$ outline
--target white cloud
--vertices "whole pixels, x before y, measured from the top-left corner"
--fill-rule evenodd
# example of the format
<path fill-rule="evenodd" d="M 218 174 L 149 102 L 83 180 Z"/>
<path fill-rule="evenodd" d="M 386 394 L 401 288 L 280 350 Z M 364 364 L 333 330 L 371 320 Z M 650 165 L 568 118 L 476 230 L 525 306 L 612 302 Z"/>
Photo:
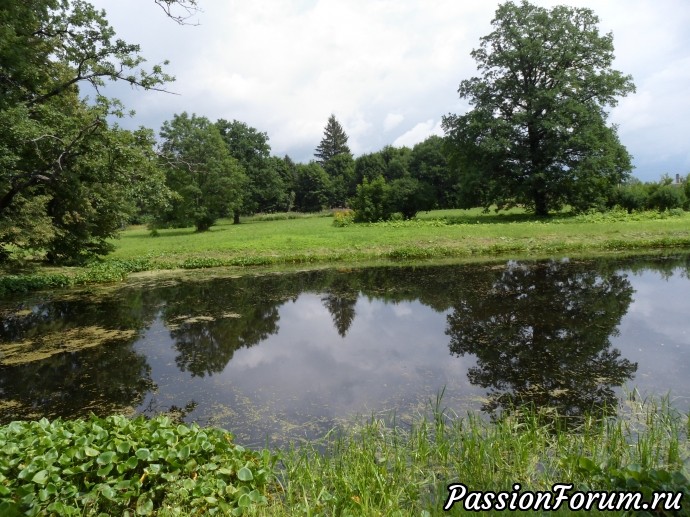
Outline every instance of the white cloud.
<path fill-rule="evenodd" d="M 384 121 L 384 131 L 389 131 L 393 129 L 399 125 L 404 119 L 404 115 L 397 113 L 388 113 Z"/>
<path fill-rule="evenodd" d="M 152 0 L 91 0 L 98 7 L 104 7 L 119 36 L 142 45 L 142 52 L 153 64 L 170 58 L 170 71 L 179 79 L 170 88 L 181 95 L 175 96 L 118 90 L 125 102 L 139 113 L 132 126 L 143 124 L 158 129 L 163 121 L 184 110 L 212 118 L 238 119 L 268 133 L 274 153 L 305 161 L 319 142 L 328 116 L 333 112 L 349 134 L 351 147 L 356 154 L 375 151 L 390 143 L 410 145 L 436 131 L 439 117 L 467 109 L 456 93 L 459 82 L 477 73 L 469 52 L 479 44 L 479 38 L 487 33 L 499 0 L 438 0 L 432 3 L 419 0 L 252 0 L 200 0 L 203 11 L 198 17 L 199 26 L 179 26 L 166 18 Z M 602 32 L 613 31 L 617 69 L 633 75 L 639 91 L 612 111 L 612 121 L 619 123 L 621 139 L 638 163 L 638 174 L 658 177 L 657 169 L 684 167 L 689 157 L 683 136 L 690 133 L 690 97 L 686 96 L 690 53 L 690 4 L 685 0 L 605 0 L 531 0 L 548 7 L 564 3 L 592 8 L 600 17 Z M 406 134 L 398 133 L 404 122 L 409 126 Z"/>
<path fill-rule="evenodd" d="M 399 147 L 403 146 L 412 147 L 432 135 L 443 135 L 443 132 L 440 121 L 435 123 L 433 119 L 431 119 L 424 122 L 418 123 L 414 127 L 397 138 L 393 143 L 394 146 Z"/>

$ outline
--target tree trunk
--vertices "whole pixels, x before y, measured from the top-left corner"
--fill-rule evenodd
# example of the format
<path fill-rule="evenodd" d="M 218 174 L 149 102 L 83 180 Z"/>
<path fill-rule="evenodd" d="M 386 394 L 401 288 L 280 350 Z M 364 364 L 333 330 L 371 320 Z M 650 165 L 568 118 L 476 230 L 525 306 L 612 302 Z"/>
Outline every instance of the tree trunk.
<path fill-rule="evenodd" d="M 234 213 L 233 224 L 240 224 L 240 213 L 237 209 Z"/>
<path fill-rule="evenodd" d="M 545 193 L 543 189 L 538 188 L 534 190 L 534 195 L 535 215 L 544 217 L 548 215 L 548 206 Z"/>

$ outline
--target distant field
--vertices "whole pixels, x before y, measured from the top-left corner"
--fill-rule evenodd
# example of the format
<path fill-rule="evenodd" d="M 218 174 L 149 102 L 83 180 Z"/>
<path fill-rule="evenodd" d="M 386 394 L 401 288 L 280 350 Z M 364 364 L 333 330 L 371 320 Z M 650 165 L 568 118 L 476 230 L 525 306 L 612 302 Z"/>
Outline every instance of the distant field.
<path fill-rule="evenodd" d="M 129 260 L 146 258 L 153 268 L 201 267 L 217 265 L 258 265 L 312 262 L 343 262 L 384 259 L 414 259 L 506 255 L 541 255 L 551 253 L 653 249 L 671 247 L 690 247 L 690 213 L 662 214 L 653 212 L 629 215 L 621 212 L 580 215 L 558 215 L 546 220 L 535 218 L 518 210 L 496 214 L 475 209 L 434 211 L 420 214 L 416 220 L 366 224 L 353 224 L 340 228 L 333 226 L 333 219 L 326 214 L 299 217 L 292 214 L 274 214 L 243 219 L 242 224 L 233 225 L 231 220 L 221 220 L 209 232 L 196 233 L 193 228 L 160 230 L 155 238 L 145 227 L 133 227 L 123 232 L 121 238 L 114 242 L 117 248 L 106 260 Z"/>

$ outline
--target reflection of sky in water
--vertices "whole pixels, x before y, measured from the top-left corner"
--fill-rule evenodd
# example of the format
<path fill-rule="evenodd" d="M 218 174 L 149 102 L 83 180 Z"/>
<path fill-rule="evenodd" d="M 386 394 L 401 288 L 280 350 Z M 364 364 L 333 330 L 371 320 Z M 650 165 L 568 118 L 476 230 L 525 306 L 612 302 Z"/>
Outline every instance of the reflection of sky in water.
<path fill-rule="evenodd" d="M 223 371 L 206 378 L 192 378 L 190 374 L 181 374 L 175 364 L 176 352 L 170 346 L 167 330 L 159 319 L 140 341 L 141 350 L 146 350 L 159 391 L 153 398 L 163 407 L 174 404 L 181 408 L 192 399 L 200 405 L 190 418 L 225 426 L 237 432 L 234 417 L 245 422 L 253 419 L 255 428 L 244 436 L 259 443 L 263 440 L 261 433 L 271 433 L 274 437 L 287 427 L 293 428 L 292 437 L 310 435 L 309 428 L 304 428 L 302 420 L 322 422 L 317 431 L 325 431 L 344 418 L 396 411 L 402 419 L 409 419 L 410 411 L 423 410 L 430 399 L 434 399 L 439 390 L 446 388 L 445 402 L 465 400 L 472 394 L 479 395 L 482 391 L 471 386 L 466 376 L 467 367 L 475 363 L 470 357 L 459 358 L 450 356 L 445 328 L 446 313 L 438 313 L 418 302 L 392 303 L 360 297 L 356 305 L 356 316 L 346 336 L 339 335 L 318 294 L 304 294 L 280 307 L 279 332 L 256 346 L 237 350 Z M 152 402 L 149 396 L 141 408 Z"/>
<path fill-rule="evenodd" d="M 635 290 L 633 301 L 621 322 L 620 335 L 611 338 L 612 345 L 621 350 L 623 356 L 639 364 L 638 372 L 631 385 L 637 386 L 643 394 L 664 394 L 670 391 L 675 405 L 682 409 L 690 408 L 690 387 L 688 381 L 690 369 L 690 280 L 676 269 L 670 278 L 665 278 L 661 273 L 651 270 L 645 270 L 639 273 L 628 273 L 628 278 Z"/>
<path fill-rule="evenodd" d="M 475 364 L 474 356 L 454 357 L 449 354 L 446 318 L 450 311 L 440 313 L 418 302 L 388 302 L 360 295 L 355 308 L 356 316 L 345 338 L 339 335 L 320 295 L 307 293 L 280 306 L 279 331 L 256 346 L 238 349 L 222 372 L 203 378 L 194 378 L 188 373 L 181 374 L 175 364 L 176 352 L 170 346 L 169 333 L 159 319 L 142 339 L 160 391 L 154 396 L 164 408 L 174 403 L 180 408 L 192 399 L 200 404 L 189 418 L 225 426 L 231 429 L 253 429 L 239 436 L 258 443 L 267 435 L 278 437 L 284 430 L 293 437 L 317 434 L 333 426 L 339 419 L 350 416 L 395 411 L 404 419 L 412 412 L 422 409 L 442 388 L 446 388 L 445 405 L 459 411 L 478 406 L 476 401 L 485 396 L 485 390 L 469 383 L 466 370 Z M 687 379 L 690 356 L 688 337 L 690 302 L 688 280 L 677 273 L 667 280 L 655 271 L 627 275 L 635 291 L 632 304 L 619 326 L 620 335 L 611 337 L 612 347 L 620 350 L 623 357 L 640 365 L 630 386 L 637 386 L 642 393 L 663 393 L 673 389 L 676 404 L 686 408 L 690 390 Z M 315 428 L 303 423 L 316 422 Z"/>
<path fill-rule="evenodd" d="M 188 406 L 185 419 L 230 428 L 242 443 L 261 446 L 265 440 L 321 436 L 339 422 L 352 416 L 394 416 L 403 422 L 428 406 L 445 386 L 443 405 L 461 414 L 486 402 L 489 389 L 511 391 L 515 368 L 501 371 L 502 360 L 528 355 L 526 384 L 550 381 L 546 358 L 534 357 L 538 350 L 545 351 L 561 371 L 554 373 L 556 392 L 564 375 L 587 391 L 592 357 L 606 347 L 606 332 L 615 328 L 621 313 L 618 336 L 610 336 L 611 348 L 621 350 L 621 359 L 639 363 L 629 387 L 637 386 L 643 394 L 664 394 L 670 390 L 676 407 L 690 408 L 690 280 L 677 269 L 669 277 L 651 266 L 634 273 L 622 266 L 611 291 L 599 290 L 597 265 L 554 263 L 533 274 L 511 276 L 493 300 L 488 293 L 508 270 L 504 266 L 361 270 L 350 273 L 310 273 L 239 280 L 225 279 L 146 291 L 132 287 L 110 300 L 42 301 L 31 320 L 6 320 L 0 346 L 38 333 L 107 324 L 109 316 L 116 328 L 137 328 L 138 339 L 53 357 L 48 361 L 0 367 L 0 400 L 20 400 L 48 414 L 52 392 L 65 392 L 60 400 L 71 411 L 79 411 L 91 396 L 81 388 L 91 380 L 104 401 L 119 405 L 131 403 L 132 396 L 107 391 L 121 380 L 125 388 L 143 377 L 137 368 L 127 374 L 126 365 L 140 359 L 156 389 L 147 384 L 134 404 L 147 414 Z M 535 347 L 532 355 L 502 345 L 521 330 L 481 324 L 516 316 L 512 300 L 500 305 L 517 288 L 534 304 L 522 305 L 523 317 L 542 311 L 563 335 L 590 316 L 592 332 L 576 334 L 579 340 Z M 485 331 L 475 335 L 480 362 L 472 352 L 460 357 L 450 355 L 449 315 L 461 314 L 458 329 Z M 601 343 L 583 348 L 585 356 L 572 355 L 567 361 L 558 354 L 576 348 L 603 327 Z M 488 389 L 470 384 L 467 369 L 480 365 L 492 383 Z M 191 317 L 232 318 L 182 329 L 180 321 Z M 573 296 L 575 325 L 557 313 L 569 304 L 565 292 Z M 602 307 L 612 311 L 606 319 L 586 310 L 587 304 L 595 304 L 604 296 Z M 575 284 L 555 297 L 549 287 L 568 278 Z M 344 338 L 338 333 L 335 317 L 348 329 Z M 424 303 L 451 308 L 439 313 Z M 463 304 L 476 310 L 458 312 Z M 494 337 L 493 349 L 483 348 Z M 632 304 L 626 302 L 632 288 Z"/>

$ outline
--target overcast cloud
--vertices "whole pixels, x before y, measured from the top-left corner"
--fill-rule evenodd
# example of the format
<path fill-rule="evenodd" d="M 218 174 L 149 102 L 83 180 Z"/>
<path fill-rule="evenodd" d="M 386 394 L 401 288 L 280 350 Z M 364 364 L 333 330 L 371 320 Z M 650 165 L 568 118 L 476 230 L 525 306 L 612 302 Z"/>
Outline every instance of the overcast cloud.
<path fill-rule="evenodd" d="M 350 147 L 355 155 L 379 150 L 386 144 L 411 146 L 432 134 L 442 134 L 440 123 L 443 114 L 465 112 L 468 105 L 457 96 L 459 81 L 477 74 L 470 52 L 490 30 L 490 23 L 499 1 L 475 0 L 199 0 L 203 11 L 193 19 L 199 26 L 179 26 L 166 17 L 153 0 L 91 0 L 95 6 L 105 9 L 119 37 L 140 45 L 149 65 L 170 59 L 168 71 L 178 79 L 169 88 L 180 95 L 135 91 L 123 86 L 108 89 L 138 113 L 134 119 L 122 123 L 125 127 L 147 126 L 158 130 L 163 122 L 182 110 L 215 119 L 240 120 L 268 134 L 273 153 L 305 162 L 311 159 L 329 115 L 334 113 L 349 136 Z M 610 117 L 619 127 L 619 136 L 634 158 L 636 176 L 644 180 L 657 180 L 662 173 L 690 173 L 690 30 L 690 3 L 686 0 L 532 0 L 536 4 L 549 7 L 559 4 L 590 7 L 600 16 L 600 32 L 613 32 L 617 69 L 633 76 L 638 92 L 622 100 Z"/>

